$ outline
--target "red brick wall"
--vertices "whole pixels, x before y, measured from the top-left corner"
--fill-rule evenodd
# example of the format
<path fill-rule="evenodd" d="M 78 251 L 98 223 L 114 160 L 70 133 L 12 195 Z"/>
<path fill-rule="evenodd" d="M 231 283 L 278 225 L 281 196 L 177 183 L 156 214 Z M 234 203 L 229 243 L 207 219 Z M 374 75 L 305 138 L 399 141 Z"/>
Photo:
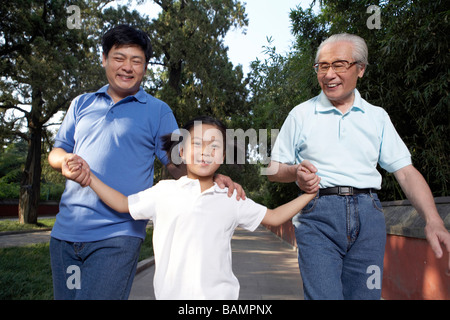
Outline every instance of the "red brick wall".
<path fill-rule="evenodd" d="M 389 300 L 393 299 L 402 300 L 450 300 L 450 276 L 446 275 L 447 266 L 449 259 L 449 255 L 447 252 L 441 259 L 437 259 L 427 241 L 423 239 L 410 238 L 392 235 L 388 235 L 384 260 L 384 267 L 382 291 L 382 298 Z"/>
<path fill-rule="evenodd" d="M 18 201 L 6 201 L 0 203 L 0 218 L 7 217 L 18 217 Z M 56 215 L 59 210 L 59 202 L 44 202 L 39 204 L 38 211 L 38 217 L 41 216 Z"/>
<path fill-rule="evenodd" d="M 392 235 L 387 235 L 387 241 L 384 262 L 384 266 L 382 290 L 382 298 L 389 300 L 450 300 L 450 276 L 446 275 L 447 266 L 449 259 L 449 255 L 447 252 L 441 260 L 436 258 L 427 241 L 422 239 Z M 266 226 L 266 228 L 291 245 L 297 247 L 293 224 L 289 221 L 279 227 L 272 227 Z"/>

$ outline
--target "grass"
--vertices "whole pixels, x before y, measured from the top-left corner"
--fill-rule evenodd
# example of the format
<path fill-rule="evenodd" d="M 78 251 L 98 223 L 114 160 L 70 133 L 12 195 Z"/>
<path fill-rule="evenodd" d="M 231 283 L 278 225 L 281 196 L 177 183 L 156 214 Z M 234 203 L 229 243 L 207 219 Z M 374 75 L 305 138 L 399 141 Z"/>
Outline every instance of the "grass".
<path fill-rule="evenodd" d="M 47 218 L 39 220 L 37 224 L 21 224 L 16 220 L 0 220 L 0 232 L 23 231 L 39 231 L 39 230 L 52 228 L 54 224 L 56 219 L 54 218 Z"/>
<path fill-rule="evenodd" d="M 43 243 L 18 247 L 4 248 L 0 248 L 0 300 L 49 300 L 53 299 L 53 294 L 49 248 L 49 243 Z M 43 219 L 38 222 L 40 226 L 30 225 L 20 225 L 17 221 L 7 220 L 0 220 L 0 232 L 9 231 L 20 231 L 44 229 L 51 228 L 56 220 L 54 219 Z M 139 260 L 140 261 L 153 256 L 152 239 L 152 228 L 148 228 L 146 238 L 141 248 Z"/>
<path fill-rule="evenodd" d="M 0 276 L 0 300 L 46 300 L 53 299 L 53 293 L 49 250 L 49 246 L 46 242 L 45 244 L 36 244 L 22 247 L 0 248 L 0 267 L 1 271 Z"/>

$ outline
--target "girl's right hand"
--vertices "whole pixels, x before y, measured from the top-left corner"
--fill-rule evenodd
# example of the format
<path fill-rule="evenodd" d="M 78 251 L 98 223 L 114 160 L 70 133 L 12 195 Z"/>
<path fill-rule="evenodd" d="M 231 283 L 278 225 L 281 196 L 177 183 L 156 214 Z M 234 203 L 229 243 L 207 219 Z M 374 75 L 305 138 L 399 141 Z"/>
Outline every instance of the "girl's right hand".
<path fill-rule="evenodd" d="M 83 187 L 89 186 L 90 182 L 90 170 L 89 166 L 85 160 L 79 156 L 75 154 L 67 154 L 64 158 L 62 164 L 62 173 L 66 178 L 79 183 Z"/>
<path fill-rule="evenodd" d="M 312 194 L 317 193 L 319 189 L 320 177 L 316 174 L 318 170 L 310 161 L 305 160 L 297 167 L 297 173 L 296 180 L 299 187 L 304 192 Z"/>

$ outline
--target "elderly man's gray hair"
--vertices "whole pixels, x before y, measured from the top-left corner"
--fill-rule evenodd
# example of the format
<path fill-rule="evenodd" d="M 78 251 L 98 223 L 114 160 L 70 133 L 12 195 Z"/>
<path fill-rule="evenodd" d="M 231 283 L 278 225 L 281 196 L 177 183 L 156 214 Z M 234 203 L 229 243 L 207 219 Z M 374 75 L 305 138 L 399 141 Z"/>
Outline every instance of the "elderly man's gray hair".
<path fill-rule="evenodd" d="M 316 54 L 315 63 L 319 63 L 318 59 L 320 51 L 326 44 L 340 42 L 344 41 L 352 43 L 353 47 L 352 55 L 354 60 L 358 62 L 367 66 L 368 64 L 368 50 L 367 45 L 364 39 L 356 35 L 345 33 L 337 34 L 331 36 L 322 42 L 319 47 Z"/>

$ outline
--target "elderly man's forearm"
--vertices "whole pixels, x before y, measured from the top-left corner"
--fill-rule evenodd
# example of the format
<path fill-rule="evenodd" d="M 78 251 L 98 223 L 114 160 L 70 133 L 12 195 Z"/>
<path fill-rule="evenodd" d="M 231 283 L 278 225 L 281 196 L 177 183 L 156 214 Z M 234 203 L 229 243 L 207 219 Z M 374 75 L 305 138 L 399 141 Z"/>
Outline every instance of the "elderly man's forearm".
<path fill-rule="evenodd" d="M 287 183 L 294 182 L 296 181 L 298 165 L 292 165 L 271 161 L 268 168 L 269 170 L 268 179 L 272 182 L 278 182 Z"/>

